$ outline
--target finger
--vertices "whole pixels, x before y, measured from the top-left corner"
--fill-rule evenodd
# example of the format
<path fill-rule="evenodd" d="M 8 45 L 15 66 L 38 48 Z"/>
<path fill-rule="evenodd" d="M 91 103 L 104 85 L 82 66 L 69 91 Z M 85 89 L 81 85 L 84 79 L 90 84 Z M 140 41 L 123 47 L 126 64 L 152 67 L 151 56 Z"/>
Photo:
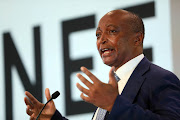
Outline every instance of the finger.
<path fill-rule="evenodd" d="M 114 71 L 115 70 L 114 66 L 112 67 L 111 68 L 109 72 L 109 84 L 114 85 L 112 86 L 117 87 L 117 81 L 114 74 L 115 74 Z"/>
<path fill-rule="evenodd" d="M 90 98 L 83 95 L 85 94 L 81 93 L 80 97 L 85 101 L 90 103 Z"/>
<path fill-rule="evenodd" d="M 32 109 L 35 107 L 33 105 L 27 97 L 26 98 L 25 96 L 24 101 L 27 106 L 29 105 L 31 108 Z"/>
<path fill-rule="evenodd" d="M 37 104 L 39 102 L 30 92 L 26 91 L 25 94 L 29 99 L 32 103 L 33 104 Z"/>
<path fill-rule="evenodd" d="M 77 76 L 81 81 L 82 82 L 89 88 L 91 88 L 92 85 L 94 85 L 90 82 L 80 74 L 78 72 Z"/>
<path fill-rule="evenodd" d="M 101 81 L 97 79 L 97 77 L 92 74 L 87 68 L 83 67 L 81 67 L 81 71 L 85 73 L 94 83 L 101 82 Z"/>
<path fill-rule="evenodd" d="M 30 108 L 31 107 L 27 106 L 26 111 L 26 112 L 30 117 L 33 113 Z"/>
<path fill-rule="evenodd" d="M 50 92 L 48 88 L 46 88 L 45 91 L 45 93 L 47 101 L 51 99 L 51 97 Z"/>
<path fill-rule="evenodd" d="M 83 87 L 78 83 L 76 85 L 79 90 L 83 93 L 87 95 L 89 95 L 89 90 Z"/>
<path fill-rule="evenodd" d="M 32 117 L 30 117 L 30 120 L 34 120 L 34 118 Z"/>
<path fill-rule="evenodd" d="M 30 120 L 35 120 L 36 117 L 34 115 L 34 113 L 33 113 L 30 118 Z"/>

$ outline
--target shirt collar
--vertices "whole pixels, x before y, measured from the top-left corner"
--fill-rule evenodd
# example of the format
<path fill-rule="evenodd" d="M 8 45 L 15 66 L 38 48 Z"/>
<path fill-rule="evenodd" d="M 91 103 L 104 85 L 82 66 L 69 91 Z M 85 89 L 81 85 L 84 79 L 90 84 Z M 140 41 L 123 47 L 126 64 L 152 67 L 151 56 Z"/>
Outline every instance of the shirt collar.
<path fill-rule="evenodd" d="M 120 79 L 123 79 L 124 77 L 129 78 L 132 73 L 141 60 L 144 58 L 144 54 L 141 54 L 136 57 L 127 62 L 119 68 L 117 69 L 116 73 Z"/>

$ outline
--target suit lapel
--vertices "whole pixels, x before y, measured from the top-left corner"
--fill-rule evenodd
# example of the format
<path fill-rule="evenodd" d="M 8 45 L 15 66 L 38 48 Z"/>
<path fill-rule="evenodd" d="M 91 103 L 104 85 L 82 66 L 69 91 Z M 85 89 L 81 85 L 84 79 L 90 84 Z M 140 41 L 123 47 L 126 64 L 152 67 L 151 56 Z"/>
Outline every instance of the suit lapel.
<path fill-rule="evenodd" d="M 143 59 L 138 65 L 133 72 L 128 81 L 121 95 L 125 97 L 126 97 L 132 104 L 135 98 L 138 93 L 139 89 L 140 89 L 142 84 L 146 78 L 142 75 L 145 73 L 149 70 L 150 63 L 146 57 L 143 58 Z"/>

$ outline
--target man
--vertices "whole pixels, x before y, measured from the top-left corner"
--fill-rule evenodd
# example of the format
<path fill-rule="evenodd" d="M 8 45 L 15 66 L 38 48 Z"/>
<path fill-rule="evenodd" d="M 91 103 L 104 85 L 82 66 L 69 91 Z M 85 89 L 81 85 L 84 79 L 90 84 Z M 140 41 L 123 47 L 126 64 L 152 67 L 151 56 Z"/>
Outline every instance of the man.
<path fill-rule="evenodd" d="M 81 67 L 81 71 L 85 73 L 93 82 L 90 82 L 80 74 L 78 72 L 77 76 L 89 89 L 84 88 L 78 83 L 76 84 L 79 90 L 82 92 L 81 97 L 84 101 L 91 103 L 98 107 L 92 119 L 95 120 L 105 119 L 110 120 L 180 120 L 180 82 L 178 78 L 172 73 L 149 62 L 145 56 L 144 58 L 143 51 L 144 27 L 142 20 L 136 15 L 127 11 L 121 10 L 115 10 L 108 13 L 102 17 L 100 21 L 96 32 L 97 40 L 97 48 L 102 59 L 105 64 L 112 67 L 109 73 L 109 84 L 103 83 L 85 67 Z M 43 105 L 43 104 L 36 100 L 28 91 L 24 93 L 29 97 L 30 101 L 25 97 L 25 102 L 27 106 L 27 113 L 30 117 L 31 120 L 36 118 Z M 45 109 L 40 117 L 41 120 L 66 120 L 56 109 L 53 101 L 48 103 Z M 46 89 L 45 93 L 48 101 L 50 97 L 49 89 Z M 114 71 L 121 80 L 117 82 L 115 77 Z"/>

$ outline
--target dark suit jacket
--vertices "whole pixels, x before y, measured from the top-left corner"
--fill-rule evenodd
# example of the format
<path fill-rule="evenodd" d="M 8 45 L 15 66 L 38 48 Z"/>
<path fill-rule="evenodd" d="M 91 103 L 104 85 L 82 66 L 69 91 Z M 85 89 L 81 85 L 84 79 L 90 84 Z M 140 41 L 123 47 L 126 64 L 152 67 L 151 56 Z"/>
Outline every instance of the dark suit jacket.
<path fill-rule="evenodd" d="M 122 93 L 122 94 L 117 97 L 111 112 L 106 118 L 106 119 L 111 120 L 180 120 L 180 82 L 178 78 L 172 73 L 160 67 L 155 65 L 148 61 L 146 57 L 143 58 L 143 59 L 135 69 L 131 76 L 130 77 Z"/>
<path fill-rule="evenodd" d="M 143 59 L 135 69 L 129 79 L 121 95 L 117 96 L 116 100 L 112 109 L 112 110 L 108 116 L 107 114 L 105 120 L 180 120 L 180 82 L 178 78 L 172 73 L 149 62 L 145 56 Z M 53 115 L 54 120 L 66 120 L 66 118 L 62 117 L 60 113 L 57 110 L 54 116 Z"/>

